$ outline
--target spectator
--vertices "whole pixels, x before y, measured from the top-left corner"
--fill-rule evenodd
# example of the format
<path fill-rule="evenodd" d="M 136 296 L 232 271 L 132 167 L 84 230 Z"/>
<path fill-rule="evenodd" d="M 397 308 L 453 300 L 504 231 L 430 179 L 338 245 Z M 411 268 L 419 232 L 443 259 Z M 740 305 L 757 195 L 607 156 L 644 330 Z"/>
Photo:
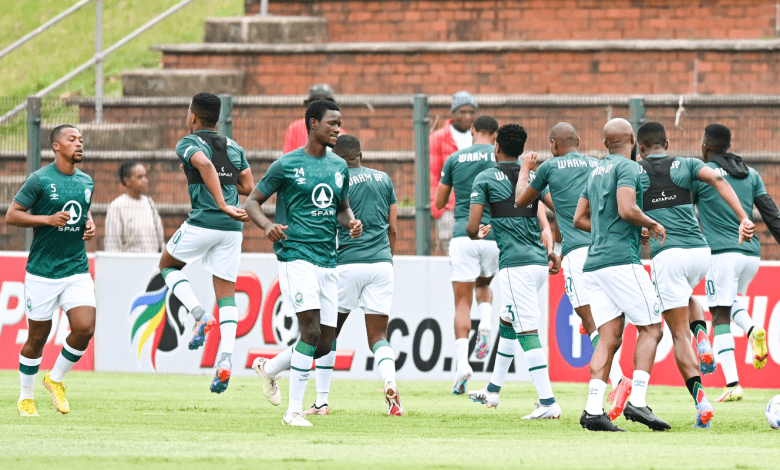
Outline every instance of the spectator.
<path fill-rule="evenodd" d="M 127 252 L 138 253 L 161 252 L 164 245 L 163 230 L 161 218 L 151 198 L 145 195 L 148 190 L 148 181 L 146 169 L 142 164 L 132 161 L 127 161 L 119 168 L 119 179 L 126 192 L 110 203 L 106 216 L 105 229 L 104 250 L 110 252 Z"/>
<path fill-rule="evenodd" d="M 286 131 L 283 150 L 284 155 L 305 145 L 308 139 L 308 134 L 306 126 L 305 119 L 302 118 L 291 123 Z M 335 102 L 332 88 L 327 84 L 313 84 L 309 90 L 309 96 L 304 102 L 304 106 L 308 107 L 313 102 L 319 100 L 326 100 Z M 341 128 L 341 135 L 346 132 Z"/>
<path fill-rule="evenodd" d="M 476 116 L 477 103 L 471 94 L 465 91 L 460 91 L 454 95 L 451 107 L 452 118 L 446 121 L 444 126 L 431 134 L 429 139 L 430 159 L 431 211 L 435 224 L 438 239 L 440 243 L 451 238 L 454 222 L 453 210 L 455 205 L 454 191 L 451 195 L 449 201 L 441 211 L 435 207 L 434 195 L 439 184 L 444 163 L 451 154 L 472 145 L 471 128 Z"/>

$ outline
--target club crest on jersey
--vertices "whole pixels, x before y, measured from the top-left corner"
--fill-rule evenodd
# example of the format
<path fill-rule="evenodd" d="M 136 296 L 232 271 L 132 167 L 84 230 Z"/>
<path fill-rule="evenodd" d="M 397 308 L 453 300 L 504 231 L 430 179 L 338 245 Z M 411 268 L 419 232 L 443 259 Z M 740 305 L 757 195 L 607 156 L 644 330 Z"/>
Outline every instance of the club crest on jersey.
<path fill-rule="evenodd" d="M 79 232 L 81 227 L 70 227 L 68 226 L 76 224 L 80 221 L 82 214 L 82 208 L 80 204 L 75 200 L 71 200 L 66 203 L 63 207 L 62 211 L 70 213 L 70 219 L 66 222 L 66 226 L 62 227 L 58 227 L 58 231 L 68 231 Z"/>
<path fill-rule="evenodd" d="M 335 181 L 336 185 L 338 188 L 342 188 L 343 184 L 343 177 L 341 173 L 340 172 L 336 172 L 335 175 Z"/>
<path fill-rule="evenodd" d="M 91 196 L 91 192 L 89 188 L 85 189 L 85 200 L 88 204 L 90 202 Z"/>
<path fill-rule="evenodd" d="M 310 211 L 312 216 L 327 215 L 334 215 L 335 213 L 331 206 L 334 194 L 332 188 L 328 185 L 324 183 L 317 184 L 312 192 L 312 201 L 315 206 L 321 210 Z"/>
<path fill-rule="evenodd" d="M 296 304 L 299 305 L 301 305 L 303 301 L 303 297 L 301 293 L 302 292 L 297 292 L 294 299 Z"/>

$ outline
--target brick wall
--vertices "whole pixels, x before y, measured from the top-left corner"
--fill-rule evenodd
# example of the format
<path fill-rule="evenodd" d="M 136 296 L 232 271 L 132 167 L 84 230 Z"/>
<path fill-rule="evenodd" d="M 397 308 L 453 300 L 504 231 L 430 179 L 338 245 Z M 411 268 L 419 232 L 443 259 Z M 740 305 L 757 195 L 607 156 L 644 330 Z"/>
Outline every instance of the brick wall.
<path fill-rule="evenodd" d="M 780 94 L 780 61 L 775 51 L 691 51 L 679 50 L 651 51 L 624 50 L 620 51 L 514 50 L 510 48 L 491 52 L 332 52 L 298 53 L 254 52 L 247 50 L 236 52 L 220 52 L 204 50 L 197 53 L 170 50 L 163 52 L 162 65 L 166 68 L 185 69 L 211 67 L 222 69 L 239 69 L 247 72 L 245 93 L 252 95 L 294 95 L 306 90 L 313 83 L 327 82 L 341 94 L 369 94 L 454 93 L 462 89 L 481 94 L 687 94 L 697 92 L 701 94 Z"/>
<path fill-rule="evenodd" d="M 646 38 L 651 39 L 761 38 L 775 36 L 776 3 L 764 0 L 717 0 L 707 1 L 661 0 L 652 1 L 614 0 L 480 1 L 415 1 L 273 0 L 269 6 L 270 14 L 325 17 L 328 22 L 328 38 L 329 42 L 396 41 L 538 40 Z M 259 14 L 261 0 L 245 0 L 247 14 Z"/>

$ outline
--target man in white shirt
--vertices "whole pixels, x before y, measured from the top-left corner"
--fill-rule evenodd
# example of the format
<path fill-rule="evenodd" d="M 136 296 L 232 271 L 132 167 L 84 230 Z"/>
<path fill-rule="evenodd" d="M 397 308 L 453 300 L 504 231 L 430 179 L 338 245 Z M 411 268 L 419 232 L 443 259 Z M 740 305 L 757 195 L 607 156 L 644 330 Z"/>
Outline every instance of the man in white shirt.
<path fill-rule="evenodd" d="M 164 242 L 163 226 L 160 216 L 151 198 L 145 195 L 148 190 L 148 182 L 147 173 L 144 165 L 129 160 L 121 166 L 119 172 L 120 182 L 126 192 L 110 203 L 106 216 L 105 227 L 104 250 L 114 252 L 127 252 L 138 253 L 161 252 Z"/>

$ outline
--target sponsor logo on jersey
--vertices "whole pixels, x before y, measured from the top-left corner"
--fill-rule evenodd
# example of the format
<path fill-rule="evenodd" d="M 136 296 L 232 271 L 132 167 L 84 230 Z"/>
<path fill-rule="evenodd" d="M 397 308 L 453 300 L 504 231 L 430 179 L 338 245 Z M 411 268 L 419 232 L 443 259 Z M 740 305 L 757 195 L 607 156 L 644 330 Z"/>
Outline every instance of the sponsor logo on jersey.
<path fill-rule="evenodd" d="M 62 211 L 70 213 L 70 219 L 66 222 L 66 226 L 62 227 L 58 227 L 58 231 L 66 231 L 79 232 L 81 227 L 69 227 L 72 225 L 76 224 L 80 221 L 83 211 L 81 206 L 76 200 L 71 200 L 66 203 L 63 207 Z"/>
<path fill-rule="evenodd" d="M 321 183 L 316 186 L 312 192 L 312 201 L 315 206 L 321 210 L 310 211 L 312 216 L 327 215 L 331 215 L 335 214 L 334 210 L 330 207 L 332 203 L 334 194 L 332 188 L 328 185 L 324 183 Z"/>
<path fill-rule="evenodd" d="M 653 198 L 651 202 L 656 203 L 675 200 L 676 199 L 676 195 L 672 195 L 668 196 L 665 195 L 665 191 L 661 191 L 661 197 L 659 198 Z"/>
<path fill-rule="evenodd" d="M 343 177 L 341 173 L 340 172 L 336 172 L 335 175 L 335 181 L 336 185 L 338 188 L 342 188 L 343 184 Z"/>
<path fill-rule="evenodd" d="M 225 171 L 225 167 L 223 166 L 224 167 L 220 167 L 220 171 L 218 172 L 218 176 L 221 177 L 232 177 L 232 172 L 227 172 Z"/>

